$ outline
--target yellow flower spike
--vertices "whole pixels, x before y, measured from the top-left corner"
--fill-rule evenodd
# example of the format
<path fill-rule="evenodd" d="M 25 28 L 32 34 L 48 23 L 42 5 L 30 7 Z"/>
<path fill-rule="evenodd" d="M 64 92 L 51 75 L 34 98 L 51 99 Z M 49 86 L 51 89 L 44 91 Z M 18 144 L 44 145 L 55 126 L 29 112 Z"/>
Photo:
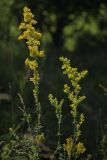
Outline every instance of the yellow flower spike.
<path fill-rule="evenodd" d="M 42 126 L 41 121 L 41 105 L 39 99 L 39 84 L 40 78 L 38 68 L 39 66 L 38 59 L 44 56 L 45 55 L 43 51 L 40 50 L 40 43 L 41 33 L 37 32 L 34 26 L 37 22 L 34 18 L 34 16 L 29 8 L 25 7 L 24 6 L 23 13 L 23 20 L 20 25 L 18 29 L 22 31 L 21 35 L 19 35 L 18 39 L 21 40 L 25 40 L 27 46 L 30 53 L 29 54 L 29 58 L 26 58 L 25 63 L 26 66 L 29 67 L 29 68 L 31 72 L 29 79 L 33 85 L 34 88 L 33 89 L 34 102 L 35 108 L 35 121 L 33 129 L 34 129 L 35 133 L 35 139 L 37 143 L 44 140 L 44 135 L 41 130 Z M 39 146 L 37 146 L 37 151 L 33 151 L 38 154 L 39 157 Z M 34 157 L 33 157 L 33 159 L 38 159 Z"/>
<path fill-rule="evenodd" d="M 73 138 L 73 139 L 68 138 L 66 141 L 66 144 L 64 144 L 64 150 L 68 156 L 68 159 L 76 159 L 80 154 L 84 153 L 86 149 L 85 148 L 83 144 L 84 143 L 79 142 L 79 138 L 81 134 L 81 130 L 80 128 L 84 121 L 84 115 L 82 114 L 78 115 L 78 108 L 77 108 L 80 103 L 87 97 L 83 96 L 80 96 L 79 94 L 81 90 L 81 87 L 79 83 L 82 78 L 84 78 L 87 73 L 87 71 L 78 72 L 77 68 L 74 68 L 72 67 L 69 59 L 62 57 L 60 57 L 60 61 L 62 62 L 62 66 L 63 74 L 66 74 L 68 78 L 70 81 L 71 86 L 67 84 L 64 85 L 64 93 L 66 93 L 71 103 L 70 104 L 71 111 L 70 112 L 73 118 L 74 131 Z"/>

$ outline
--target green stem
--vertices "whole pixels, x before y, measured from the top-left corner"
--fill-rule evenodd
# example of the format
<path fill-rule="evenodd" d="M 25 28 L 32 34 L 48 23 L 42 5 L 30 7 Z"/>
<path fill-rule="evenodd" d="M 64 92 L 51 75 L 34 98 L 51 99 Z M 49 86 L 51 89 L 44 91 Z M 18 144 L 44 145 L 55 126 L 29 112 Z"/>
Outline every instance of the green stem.
<path fill-rule="evenodd" d="M 58 118 L 58 142 L 57 146 L 59 155 L 60 157 L 61 149 L 61 124 L 62 120 L 61 107 L 60 108 Z"/>
<path fill-rule="evenodd" d="M 38 83 L 35 87 L 35 89 L 37 93 L 37 94 L 38 95 L 34 96 L 36 108 L 36 112 L 37 116 L 36 114 L 37 118 L 37 124 L 36 122 L 37 126 L 36 127 L 37 131 L 37 135 L 40 134 L 41 130 L 41 107 L 38 97 L 39 92 L 38 89 Z"/>

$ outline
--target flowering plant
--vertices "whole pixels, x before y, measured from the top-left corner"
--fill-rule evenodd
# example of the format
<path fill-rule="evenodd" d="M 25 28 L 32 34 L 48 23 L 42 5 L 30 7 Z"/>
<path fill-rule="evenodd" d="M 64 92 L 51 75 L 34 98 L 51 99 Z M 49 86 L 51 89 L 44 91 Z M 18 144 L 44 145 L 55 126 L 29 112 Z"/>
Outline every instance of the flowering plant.
<path fill-rule="evenodd" d="M 30 53 L 29 57 L 25 59 L 25 65 L 30 69 L 31 73 L 30 81 L 33 83 L 33 94 L 35 102 L 35 111 L 37 119 L 33 128 L 31 126 L 32 120 L 31 122 L 32 116 L 28 113 L 26 112 L 26 108 L 24 104 L 22 96 L 19 93 L 20 102 L 21 100 L 22 107 L 19 107 L 23 114 L 22 123 L 15 128 L 10 128 L 9 133 L 9 139 L 7 143 L 3 146 L 1 154 L 1 159 L 4 160 L 17 160 L 21 159 L 25 160 L 29 159 L 30 160 L 39 160 L 41 157 L 42 153 L 42 149 L 44 148 L 43 142 L 45 139 L 43 131 L 42 133 L 41 116 L 41 105 L 39 99 L 39 83 L 40 77 L 38 67 L 39 69 L 39 66 L 38 59 L 44 57 L 45 55 L 44 51 L 40 50 L 40 43 L 41 33 L 35 30 L 34 24 L 35 26 L 37 22 L 38 21 L 34 20 L 34 15 L 32 14 L 30 9 L 26 7 L 24 7 L 23 14 L 23 20 L 18 29 L 22 31 L 22 34 L 17 38 L 20 40 L 25 40 L 27 46 Z M 62 66 L 63 74 L 67 74 L 69 81 L 70 79 L 70 85 L 66 84 L 64 86 L 64 93 L 66 93 L 68 98 L 70 102 L 70 113 L 73 119 L 73 124 L 74 134 L 69 136 L 66 140 L 64 144 L 62 144 L 61 139 L 61 134 L 62 115 L 62 107 L 64 103 L 64 98 L 60 101 L 55 97 L 51 94 L 49 94 L 49 100 L 51 104 L 55 107 L 55 111 L 58 125 L 58 130 L 57 134 L 58 138 L 58 142 L 55 150 L 50 156 L 51 160 L 56 158 L 60 160 L 77 160 L 80 155 L 84 153 L 86 149 L 84 145 L 80 140 L 81 130 L 81 126 L 85 120 L 84 115 L 82 112 L 79 116 L 78 111 L 78 106 L 85 98 L 85 96 L 80 96 L 81 87 L 79 83 L 82 78 L 84 78 L 87 73 L 87 71 L 78 72 L 77 68 L 75 68 L 71 67 L 71 63 L 69 62 L 71 61 L 66 58 L 62 57 L 60 57 L 60 61 L 62 62 Z M 17 133 L 17 132 L 24 122 L 28 123 L 28 127 L 27 134 L 21 135 Z"/>

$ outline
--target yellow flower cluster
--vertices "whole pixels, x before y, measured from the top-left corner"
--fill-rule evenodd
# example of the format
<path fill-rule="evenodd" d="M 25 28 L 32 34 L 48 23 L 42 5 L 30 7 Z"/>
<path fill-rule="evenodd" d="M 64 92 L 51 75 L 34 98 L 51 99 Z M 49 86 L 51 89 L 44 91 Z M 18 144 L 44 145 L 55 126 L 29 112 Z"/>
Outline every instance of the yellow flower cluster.
<path fill-rule="evenodd" d="M 52 106 L 53 105 L 55 107 L 56 115 L 57 119 L 61 113 L 61 109 L 64 101 L 63 98 L 59 103 L 56 97 L 54 98 L 52 94 L 49 94 L 49 100 Z"/>
<path fill-rule="evenodd" d="M 63 74 L 67 74 L 68 77 L 70 81 L 73 88 L 73 91 L 70 90 L 70 86 L 67 84 L 64 85 L 64 92 L 68 94 L 68 99 L 72 102 L 70 106 L 72 108 L 71 112 L 74 118 L 76 115 L 76 109 L 79 104 L 85 99 L 85 96 L 79 96 L 79 95 L 81 88 L 80 84 L 79 83 L 82 78 L 84 78 L 87 73 L 87 71 L 78 72 L 77 68 L 72 68 L 70 62 L 71 61 L 66 58 L 62 57 L 60 57 L 60 61 L 64 64 L 62 66 Z"/>
<path fill-rule="evenodd" d="M 79 142 L 76 146 L 76 151 L 77 155 L 83 154 L 84 153 L 86 149 L 83 144 L 84 143 Z"/>
<path fill-rule="evenodd" d="M 76 158 L 77 157 L 81 154 L 83 154 L 86 150 L 86 149 L 83 144 L 82 142 L 78 142 L 78 143 L 76 146 L 72 137 L 70 137 L 66 139 L 66 143 L 64 144 L 63 145 L 64 151 L 67 155 L 69 160 L 70 159 L 74 157 L 74 154 Z"/>
<path fill-rule="evenodd" d="M 64 151 L 67 155 L 69 160 L 70 159 L 71 159 L 72 154 L 74 151 L 74 146 L 72 137 L 70 137 L 66 139 L 66 144 L 63 144 Z"/>
<path fill-rule="evenodd" d="M 38 66 L 36 62 L 35 64 L 35 60 L 30 61 L 27 57 L 27 59 L 25 61 L 26 66 L 30 66 L 28 67 L 32 70 L 35 70 Z"/>
<path fill-rule="evenodd" d="M 70 86 L 68 86 L 67 84 L 64 85 L 64 92 L 68 94 L 68 98 L 73 103 L 70 105 L 72 109 L 73 108 L 73 109 L 76 108 L 86 98 L 85 96 L 79 96 L 75 94 L 75 91 L 76 89 L 74 88 L 74 91 L 72 91 L 70 90 Z M 79 86 L 79 85 L 78 86 Z M 80 87 L 79 87 L 80 88 Z"/>
<path fill-rule="evenodd" d="M 77 69 L 78 68 L 72 68 L 70 62 L 71 61 L 66 58 L 62 57 L 60 57 L 60 61 L 64 64 L 62 66 L 63 74 L 67 74 L 68 78 L 69 78 L 71 83 L 74 88 L 74 91 L 76 95 L 78 95 L 81 89 L 80 84 L 79 86 L 79 81 L 83 78 L 84 78 L 87 73 L 87 71 L 83 71 L 79 73 Z M 65 89 L 69 89 L 67 88 L 69 87 L 65 88 Z"/>
<path fill-rule="evenodd" d="M 38 57 L 43 57 L 44 55 L 44 51 L 39 51 L 40 41 L 39 41 L 41 37 L 41 33 L 37 32 L 34 27 L 34 25 L 38 22 L 34 20 L 34 15 L 32 14 L 30 9 L 26 7 L 24 7 L 24 14 L 23 12 L 24 19 L 20 26 L 19 27 L 20 30 L 23 30 L 22 36 L 21 34 L 18 38 L 20 40 L 25 39 L 26 41 L 27 46 L 28 44 L 28 48 L 30 52 L 30 56 L 35 58 Z"/>
<path fill-rule="evenodd" d="M 54 98 L 52 94 L 49 94 L 49 97 L 48 95 L 50 103 L 54 106 L 58 106 L 58 102 L 57 98 Z"/>

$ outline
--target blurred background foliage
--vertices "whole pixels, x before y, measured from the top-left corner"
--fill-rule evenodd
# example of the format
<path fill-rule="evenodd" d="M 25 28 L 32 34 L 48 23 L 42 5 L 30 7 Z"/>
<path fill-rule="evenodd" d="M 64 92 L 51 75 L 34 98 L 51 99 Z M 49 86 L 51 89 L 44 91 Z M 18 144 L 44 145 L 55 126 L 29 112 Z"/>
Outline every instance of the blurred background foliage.
<path fill-rule="evenodd" d="M 79 68 L 79 70 L 87 69 L 89 73 L 86 79 L 82 83 L 83 89 L 81 94 L 86 95 L 87 99 L 79 108 L 86 116 L 86 123 L 83 127 L 83 139 L 88 147 L 88 151 L 95 153 L 99 146 L 106 122 L 107 108 L 107 98 L 101 86 L 107 86 L 107 1 L 101 0 L 71 0 L 60 0 L 56 1 L 48 0 L 47 1 L 41 0 L 32 0 L 28 1 L 16 0 L 1 0 L 0 3 L 0 135 L 6 136 L 8 128 L 19 122 L 20 112 L 18 108 L 20 104 L 17 94 L 21 93 L 24 98 L 27 107 L 33 115 L 33 103 L 32 86 L 28 81 L 30 72 L 25 69 L 24 61 L 27 56 L 28 52 L 24 42 L 19 42 L 17 39 L 19 32 L 18 27 L 22 18 L 22 10 L 25 5 L 31 8 L 38 22 L 37 27 L 42 34 L 43 34 L 41 44 L 42 47 L 46 53 L 44 60 L 40 64 L 40 73 L 41 77 L 40 86 L 40 98 L 42 106 L 43 122 L 44 128 L 48 142 L 52 147 L 55 143 L 54 137 L 56 134 L 56 121 L 54 113 L 54 109 L 50 106 L 48 99 L 48 94 L 51 92 L 60 98 L 67 98 L 63 93 L 63 85 L 67 79 L 62 75 L 61 68 L 58 58 L 62 55 L 71 59 L 73 65 Z M 63 121 L 65 123 L 62 128 L 63 132 L 62 140 L 69 135 L 72 130 L 67 105 L 70 103 L 66 101 L 63 108 L 64 112 Z M 54 138 L 54 142 L 50 141 Z"/>

